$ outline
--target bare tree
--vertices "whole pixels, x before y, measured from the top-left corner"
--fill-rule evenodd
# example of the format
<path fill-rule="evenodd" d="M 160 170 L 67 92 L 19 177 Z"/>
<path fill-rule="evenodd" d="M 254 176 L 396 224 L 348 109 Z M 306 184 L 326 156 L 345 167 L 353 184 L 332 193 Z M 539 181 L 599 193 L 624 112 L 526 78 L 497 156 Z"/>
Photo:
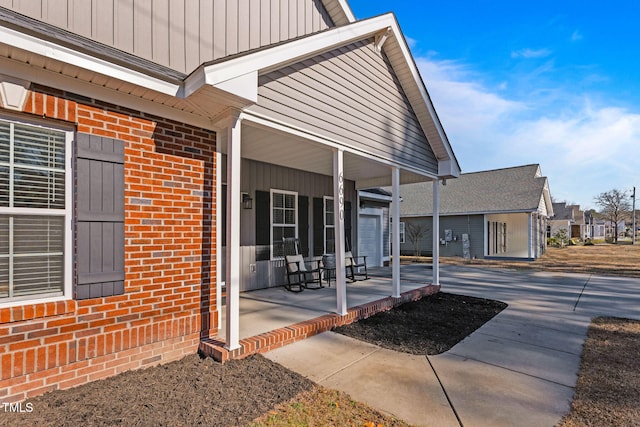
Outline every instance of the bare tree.
<path fill-rule="evenodd" d="M 421 254 L 421 248 L 420 246 L 421 240 L 427 232 L 427 229 L 425 225 L 415 222 L 405 222 L 405 231 L 406 237 L 410 240 L 413 245 L 414 251 L 414 255 L 418 258 Z"/>
<path fill-rule="evenodd" d="M 600 194 L 594 198 L 595 203 L 601 208 L 600 213 L 602 216 L 611 222 L 614 228 L 614 242 L 617 243 L 618 235 L 618 223 L 629 216 L 631 208 L 626 192 L 615 189 Z"/>

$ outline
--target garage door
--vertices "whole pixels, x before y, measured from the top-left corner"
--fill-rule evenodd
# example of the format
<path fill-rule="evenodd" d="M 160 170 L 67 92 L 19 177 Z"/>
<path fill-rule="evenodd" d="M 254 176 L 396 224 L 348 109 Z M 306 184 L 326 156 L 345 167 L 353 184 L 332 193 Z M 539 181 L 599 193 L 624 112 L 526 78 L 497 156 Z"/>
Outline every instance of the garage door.
<path fill-rule="evenodd" d="M 367 264 L 373 266 L 378 266 L 382 265 L 381 255 L 382 243 L 381 221 L 380 216 L 366 215 L 360 215 L 359 240 L 359 248 L 358 255 L 367 255 Z"/>

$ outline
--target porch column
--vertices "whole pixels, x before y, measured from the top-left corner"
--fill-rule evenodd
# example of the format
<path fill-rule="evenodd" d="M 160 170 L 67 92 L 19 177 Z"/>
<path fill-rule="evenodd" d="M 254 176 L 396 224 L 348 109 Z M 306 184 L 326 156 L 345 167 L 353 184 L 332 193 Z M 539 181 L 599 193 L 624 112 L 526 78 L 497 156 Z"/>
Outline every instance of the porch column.
<path fill-rule="evenodd" d="M 337 313 L 343 316 L 347 314 L 346 278 L 345 261 L 345 227 L 344 222 L 345 208 L 344 181 L 343 173 L 344 165 L 344 150 L 337 149 L 333 153 L 333 173 L 334 195 L 334 222 L 336 270 Z"/>
<path fill-rule="evenodd" d="M 531 259 L 532 257 L 532 215 L 534 214 L 529 214 L 528 217 L 528 258 Z"/>
<path fill-rule="evenodd" d="M 241 196 L 240 191 L 241 169 L 241 121 L 238 114 L 233 114 L 229 119 L 226 130 L 227 156 L 227 214 L 226 281 L 226 348 L 232 350 L 239 348 L 239 298 L 240 276 L 240 222 Z"/>
<path fill-rule="evenodd" d="M 439 217 L 440 211 L 439 180 L 433 180 L 433 232 L 432 257 L 433 285 L 439 285 L 439 244 L 440 246 L 439 237 Z"/>
<path fill-rule="evenodd" d="M 392 170 L 392 209 L 391 213 L 392 229 L 392 298 L 400 298 L 400 172 L 399 168 L 395 167 Z"/>
<path fill-rule="evenodd" d="M 221 229 L 222 231 L 224 228 L 224 215 L 222 211 L 222 203 L 219 201 L 222 194 L 222 154 L 218 149 L 215 154 L 216 168 L 216 183 L 215 192 L 217 200 L 216 201 L 215 213 L 216 217 L 215 227 L 216 231 L 216 240 L 215 244 L 216 250 L 216 280 L 217 316 L 217 326 L 219 332 L 222 327 L 222 310 L 220 306 L 222 300 L 221 296 L 222 292 L 222 284 L 226 278 L 222 276 L 222 237 Z"/>

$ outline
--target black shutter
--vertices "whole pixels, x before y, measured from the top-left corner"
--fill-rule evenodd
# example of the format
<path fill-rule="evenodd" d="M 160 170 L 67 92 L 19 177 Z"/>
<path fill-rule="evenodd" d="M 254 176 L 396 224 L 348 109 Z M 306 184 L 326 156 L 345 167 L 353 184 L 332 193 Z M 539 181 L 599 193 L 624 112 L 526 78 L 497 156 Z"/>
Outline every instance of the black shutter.
<path fill-rule="evenodd" d="M 352 209 L 350 201 L 346 201 L 345 204 L 344 216 L 345 234 L 345 245 L 347 251 L 353 250 L 352 245 L 352 234 L 351 236 L 352 230 Z"/>
<path fill-rule="evenodd" d="M 323 198 L 313 198 L 313 256 L 321 256 L 324 252 L 324 202 Z"/>
<path fill-rule="evenodd" d="M 123 294 L 124 288 L 124 141 L 85 134 L 77 134 L 76 200 L 77 204 L 77 262 L 76 299 L 88 299 Z"/>
<path fill-rule="evenodd" d="M 260 191 L 256 191 L 256 195 L 255 199 L 256 205 L 256 215 L 255 219 L 256 237 L 256 261 L 260 261 L 269 260 L 271 257 L 270 247 L 271 243 L 270 218 L 270 192 Z"/>
<path fill-rule="evenodd" d="M 305 257 L 309 257 L 309 198 L 306 196 L 298 196 L 298 235 L 300 246 L 301 254 Z"/>

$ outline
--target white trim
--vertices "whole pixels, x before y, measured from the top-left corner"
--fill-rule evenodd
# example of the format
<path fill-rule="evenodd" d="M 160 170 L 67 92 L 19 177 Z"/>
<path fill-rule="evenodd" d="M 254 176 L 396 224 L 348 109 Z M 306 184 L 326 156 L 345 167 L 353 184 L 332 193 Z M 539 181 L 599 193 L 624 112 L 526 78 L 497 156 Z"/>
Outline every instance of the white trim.
<path fill-rule="evenodd" d="M 238 116 L 233 114 L 228 117 L 226 129 L 223 133 L 226 137 L 227 151 L 227 196 L 226 217 L 227 223 L 226 292 L 226 322 L 225 347 L 229 350 L 234 350 L 240 347 L 239 340 L 239 319 L 240 315 L 239 304 L 239 293 L 241 277 L 240 252 L 240 208 L 241 199 L 240 195 L 241 173 L 241 121 Z"/>
<path fill-rule="evenodd" d="M 220 130 L 221 126 L 215 126 L 211 119 L 180 110 L 132 95 L 80 80 L 17 61 L 5 58 L 0 58 L 0 69 L 6 74 L 17 75 L 36 83 L 85 96 L 106 102 L 164 118 L 171 119 L 187 124 L 211 130 Z"/>
<path fill-rule="evenodd" d="M 399 298 L 401 289 L 400 262 L 400 255 L 401 251 L 400 242 L 400 234 L 399 229 L 401 220 L 400 211 L 400 172 L 397 167 L 392 169 L 392 199 L 390 216 L 391 220 L 392 238 L 392 298 Z"/>
<path fill-rule="evenodd" d="M 222 274 L 222 230 L 224 229 L 223 222 L 226 216 L 222 209 L 222 154 L 219 150 L 219 146 L 217 146 L 218 150 L 214 153 L 216 168 L 215 180 L 216 178 L 215 191 L 215 195 L 216 217 L 216 302 L 218 331 L 222 330 L 222 287 L 225 280 Z M 208 304 L 212 304 L 211 299 Z"/>
<path fill-rule="evenodd" d="M 73 232 L 73 197 L 74 193 L 72 161 L 74 132 L 65 126 L 58 126 L 54 123 L 44 123 L 40 120 L 33 120 L 13 114 L 6 115 L 2 112 L 0 119 L 11 124 L 17 123 L 23 125 L 57 131 L 63 133 L 65 137 L 65 164 L 64 168 L 65 178 L 65 209 L 16 208 L 12 207 L 6 208 L 0 207 L 0 214 L 11 216 L 53 216 L 64 217 L 63 268 L 63 278 L 62 291 L 51 292 L 13 297 L 9 296 L 8 300 L 0 299 L 0 308 L 29 304 L 68 300 L 72 299 L 73 283 L 73 243 L 74 239 Z M 13 243 L 10 235 L 10 256 L 21 257 L 12 253 Z M 11 148 L 9 163 L 13 171 L 13 152 Z M 10 185 L 10 198 L 12 196 L 14 186 Z M 31 253 L 24 256 L 37 256 L 38 254 Z M 10 172 L 10 183 L 14 174 Z M 10 267 L 9 275 L 12 275 Z M 51 255 L 56 253 L 45 253 Z"/>
<path fill-rule="evenodd" d="M 28 81 L 0 74 L 0 95 L 3 107 L 9 109 L 17 111 L 23 111 L 28 93 L 28 89 L 31 83 Z"/>
<path fill-rule="evenodd" d="M 333 181 L 334 203 L 335 241 L 336 275 L 336 292 L 337 314 L 346 316 L 348 308 L 346 285 L 345 241 L 345 233 L 344 208 L 345 204 L 344 183 L 344 150 L 335 150 L 333 153 Z"/>
<path fill-rule="evenodd" d="M 434 215 L 432 219 L 433 223 L 432 254 L 432 274 L 433 272 L 432 284 L 438 286 L 440 285 L 440 272 L 439 268 L 440 244 L 440 191 L 439 189 L 440 181 L 433 181 L 433 199 Z"/>
<path fill-rule="evenodd" d="M 365 190 L 358 190 L 358 194 L 360 199 L 370 200 L 374 200 L 386 202 L 391 202 L 392 200 L 392 196 L 390 196 L 379 194 L 371 193 Z"/>
<path fill-rule="evenodd" d="M 353 23 L 345 26 L 333 28 L 324 32 L 288 42 L 274 47 L 221 62 L 201 67 L 193 73 L 193 78 L 199 81 L 203 78 L 195 74 L 204 73 L 204 81 L 208 84 L 214 86 L 226 81 L 254 72 L 267 72 L 324 52 L 373 36 L 380 31 L 388 27 L 392 27 L 396 24 L 392 14 L 386 14 L 377 17 Z M 191 89 L 185 92 L 185 98 L 192 94 L 194 85 L 185 85 Z M 394 27 L 395 34 L 399 34 L 399 28 Z"/>
<path fill-rule="evenodd" d="M 327 229 L 333 229 L 334 233 L 334 248 L 335 246 L 335 221 L 333 225 L 326 225 L 327 212 L 328 213 L 326 209 L 329 201 L 333 202 L 334 198 L 333 196 L 323 196 L 323 244 L 324 242 L 323 249 L 323 253 L 331 253 L 327 249 Z M 335 219 L 335 214 L 334 217 Z"/>
<path fill-rule="evenodd" d="M 271 260 L 283 259 L 283 257 L 276 257 L 274 253 L 274 239 L 273 232 L 274 226 L 294 228 L 294 237 L 298 239 L 298 209 L 299 211 L 298 202 L 298 192 L 294 191 L 287 190 L 283 190 L 271 188 L 270 191 L 270 234 L 271 256 Z M 273 212 L 274 210 L 273 201 L 273 197 L 274 193 L 280 194 L 291 195 L 295 195 L 294 202 L 294 223 L 293 227 L 291 227 L 291 224 L 280 223 L 274 224 Z"/>
<path fill-rule="evenodd" d="M 3 44 L 31 52 L 41 56 L 73 65 L 124 81 L 131 83 L 173 96 L 177 96 L 181 91 L 181 84 L 171 83 L 113 63 L 94 57 L 49 41 L 43 40 L 9 28 L 0 26 L 0 39 Z"/>

